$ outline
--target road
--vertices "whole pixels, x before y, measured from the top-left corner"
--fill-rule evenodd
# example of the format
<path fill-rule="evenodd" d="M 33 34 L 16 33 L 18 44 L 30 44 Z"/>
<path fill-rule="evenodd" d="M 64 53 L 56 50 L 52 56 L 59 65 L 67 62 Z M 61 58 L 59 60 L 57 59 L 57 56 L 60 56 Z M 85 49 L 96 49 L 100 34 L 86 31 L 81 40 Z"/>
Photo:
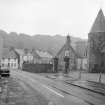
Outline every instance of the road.
<path fill-rule="evenodd" d="M 43 96 L 39 98 L 41 102 L 42 101 L 47 100 L 47 104 L 51 102 L 52 103 L 55 105 L 105 105 L 105 96 L 101 95 L 102 94 L 95 93 L 91 91 L 83 89 L 80 88 L 66 83 L 63 81 L 52 79 L 47 78 L 44 76 L 42 76 L 38 74 L 34 74 L 26 72 L 20 71 L 11 71 L 11 77 L 16 78 L 19 80 L 23 87 L 24 88 L 26 89 L 27 87 L 27 91 L 32 91 L 34 95 L 37 92 L 41 94 L 39 95 Z M 43 103 L 42 105 L 44 105 Z"/>

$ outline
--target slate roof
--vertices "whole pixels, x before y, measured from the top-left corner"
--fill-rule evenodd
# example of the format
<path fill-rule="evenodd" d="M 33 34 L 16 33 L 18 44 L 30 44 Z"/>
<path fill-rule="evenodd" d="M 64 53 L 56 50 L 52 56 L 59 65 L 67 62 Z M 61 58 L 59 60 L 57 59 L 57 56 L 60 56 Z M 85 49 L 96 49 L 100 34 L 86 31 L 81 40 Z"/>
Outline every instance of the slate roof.
<path fill-rule="evenodd" d="M 102 9 L 100 9 L 96 18 L 90 31 L 90 33 L 97 32 L 105 32 L 105 19 Z"/>

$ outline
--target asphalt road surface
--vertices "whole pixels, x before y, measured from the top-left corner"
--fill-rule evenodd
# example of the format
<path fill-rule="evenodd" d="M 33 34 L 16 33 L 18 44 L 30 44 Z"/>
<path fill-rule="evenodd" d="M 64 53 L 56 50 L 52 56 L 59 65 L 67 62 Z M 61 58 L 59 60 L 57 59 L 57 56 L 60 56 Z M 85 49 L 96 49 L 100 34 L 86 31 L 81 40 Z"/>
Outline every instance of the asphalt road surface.
<path fill-rule="evenodd" d="M 33 94 L 33 98 L 35 98 L 35 99 L 39 101 L 36 102 L 42 102 L 39 104 L 34 104 L 37 105 L 105 105 L 105 96 L 88 90 L 82 89 L 78 87 L 68 84 L 62 81 L 47 78 L 38 74 L 34 74 L 22 71 L 11 71 L 11 77 L 15 78 L 20 82 L 24 89 L 28 90 L 27 91 L 32 93 Z M 34 95 L 35 95 L 38 94 L 38 98 L 37 96 L 34 97 Z M 31 105 L 30 103 L 29 105 Z M 32 105 L 34 105 L 33 103 Z"/>

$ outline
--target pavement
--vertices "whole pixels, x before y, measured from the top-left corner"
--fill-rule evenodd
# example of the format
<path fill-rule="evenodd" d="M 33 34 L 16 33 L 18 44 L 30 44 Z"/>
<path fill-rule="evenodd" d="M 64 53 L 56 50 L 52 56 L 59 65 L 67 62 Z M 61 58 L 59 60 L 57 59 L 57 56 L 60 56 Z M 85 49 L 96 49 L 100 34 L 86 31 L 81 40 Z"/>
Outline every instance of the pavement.
<path fill-rule="evenodd" d="M 0 95 L 5 97 L 4 98 L 8 104 L 8 105 L 104 105 L 105 103 L 105 95 L 100 94 L 86 89 L 75 86 L 71 84 L 66 83 L 65 81 L 69 81 L 70 82 L 75 81 L 74 79 L 66 75 L 62 77 L 62 74 L 59 74 L 59 76 L 55 74 L 40 74 L 30 73 L 22 71 L 17 71 L 19 70 L 13 71 L 12 69 L 11 73 L 11 77 L 8 80 L 10 84 L 11 85 L 7 85 L 5 91 L 5 95 Z M 6 105 L 4 104 L 3 103 L 4 102 L 3 100 L 2 104 L 0 105 Z M 10 98 L 6 98 L 7 96 L 12 97 Z M 7 91 L 6 90 L 9 90 L 9 92 Z M 10 89 L 8 88 L 11 87 Z M 15 99 L 14 97 L 15 95 Z M 13 91 L 14 90 L 16 91 Z M 10 101 L 10 104 L 9 103 Z"/>
<path fill-rule="evenodd" d="M 56 74 L 50 74 L 42 75 L 50 79 L 52 79 L 67 82 L 65 83 L 70 84 L 78 87 L 92 91 L 100 94 L 105 95 L 105 84 L 97 82 L 92 81 L 84 80 L 80 78 L 73 78 L 71 75 L 60 73 Z"/>
<path fill-rule="evenodd" d="M 99 82 L 99 80 L 100 74 L 98 73 L 93 73 L 81 72 L 81 80 L 85 80 L 90 81 Z M 78 78 L 80 74 L 80 72 L 76 71 L 78 72 L 69 72 L 71 73 L 67 74 L 73 78 Z M 101 83 L 105 84 L 105 74 L 101 74 Z"/>
<path fill-rule="evenodd" d="M 66 79 L 70 78 L 74 80 L 88 81 L 91 81 L 99 83 L 99 79 L 100 75 L 99 73 L 91 73 L 85 72 L 81 72 L 81 78 L 79 78 L 80 76 L 80 72 L 78 71 L 72 71 L 69 73 L 64 75 L 60 72 L 61 73 L 40 73 L 40 75 L 44 76 L 48 76 L 52 78 L 55 78 L 56 76 L 59 77 L 63 75 L 63 80 L 64 79 Z M 105 74 L 101 74 L 101 83 L 105 84 Z M 58 79 L 62 79 L 62 77 L 60 78 Z M 67 77 L 69 78 L 66 78 Z"/>

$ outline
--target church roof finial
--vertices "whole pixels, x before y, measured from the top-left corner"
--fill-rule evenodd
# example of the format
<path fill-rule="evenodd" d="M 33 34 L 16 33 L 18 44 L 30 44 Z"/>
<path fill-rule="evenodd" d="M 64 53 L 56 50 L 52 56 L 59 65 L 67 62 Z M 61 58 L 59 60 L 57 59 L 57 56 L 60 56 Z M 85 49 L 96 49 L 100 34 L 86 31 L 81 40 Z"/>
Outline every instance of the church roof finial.
<path fill-rule="evenodd" d="M 66 43 L 70 44 L 71 43 L 71 39 L 69 33 L 67 36 Z"/>

